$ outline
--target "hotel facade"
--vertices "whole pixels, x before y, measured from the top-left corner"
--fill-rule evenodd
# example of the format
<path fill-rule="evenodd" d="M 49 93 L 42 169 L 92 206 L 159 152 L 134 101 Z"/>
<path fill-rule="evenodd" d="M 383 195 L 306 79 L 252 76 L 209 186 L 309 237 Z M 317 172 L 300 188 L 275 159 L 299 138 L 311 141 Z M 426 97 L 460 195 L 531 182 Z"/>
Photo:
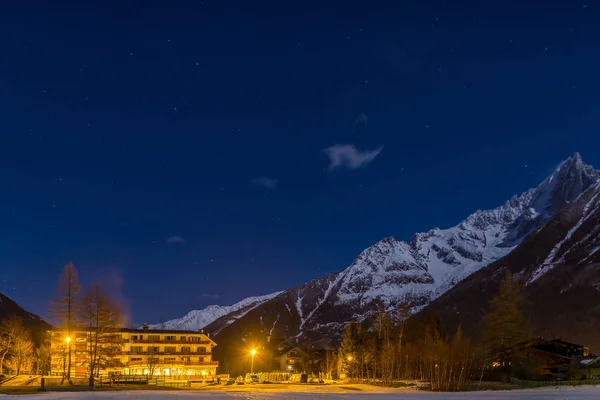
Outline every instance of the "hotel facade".
<path fill-rule="evenodd" d="M 177 330 L 156 330 L 145 328 L 135 329 L 122 328 L 110 333 L 110 344 L 105 340 L 101 346 L 105 346 L 104 356 L 99 364 L 99 370 L 95 371 L 95 375 L 105 376 L 114 374 L 119 375 L 186 376 L 199 376 L 208 377 L 216 375 L 218 362 L 212 360 L 212 348 L 217 345 L 209 336 L 201 331 Z M 71 358 L 71 377 L 89 376 L 89 358 L 92 336 L 87 329 L 74 329 L 68 334 L 64 330 L 49 331 L 51 352 L 51 375 L 64 375 L 67 369 L 69 351 Z"/>

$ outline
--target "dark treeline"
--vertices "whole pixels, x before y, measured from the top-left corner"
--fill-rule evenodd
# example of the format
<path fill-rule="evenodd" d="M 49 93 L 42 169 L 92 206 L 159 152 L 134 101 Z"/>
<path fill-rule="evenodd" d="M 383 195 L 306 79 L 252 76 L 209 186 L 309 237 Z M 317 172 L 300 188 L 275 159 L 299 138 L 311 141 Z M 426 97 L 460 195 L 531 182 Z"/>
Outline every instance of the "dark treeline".
<path fill-rule="evenodd" d="M 345 330 L 339 352 L 342 371 L 350 378 L 376 380 L 387 386 L 398 380 L 422 380 L 430 383 L 431 389 L 444 391 L 455 390 L 491 374 L 506 379 L 520 374 L 523 364 L 519 349 L 530 336 L 529 324 L 524 312 L 525 302 L 520 286 L 508 272 L 490 306 L 490 311 L 481 322 L 481 336 L 474 340 L 464 337 L 460 325 L 455 332 L 447 332 L 438 314 L 430 315 L 423 322 L 409 319 L 409 306 L 402 304 L 396 310 L 381 311 L 367 323 L 350 323 Z"/>

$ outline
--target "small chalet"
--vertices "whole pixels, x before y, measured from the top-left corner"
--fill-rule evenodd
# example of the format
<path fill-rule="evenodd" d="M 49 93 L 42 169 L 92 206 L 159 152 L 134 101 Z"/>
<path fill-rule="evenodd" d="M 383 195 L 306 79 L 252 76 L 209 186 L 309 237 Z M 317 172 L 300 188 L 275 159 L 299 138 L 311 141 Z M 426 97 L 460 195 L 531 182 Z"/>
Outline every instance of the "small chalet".
<path fill-rule="evenodd" d="M 526 343 L 522 350 L 524 354 L 535 367 L 533 372 L 540 376 L 544 376 L 555 379 L 564 379 L 581 378 L 587 374 L 582 370 L 590 360 L 594 360 L 595 356 L 590 356 L 588 348 L 584 346 L 568 342 L 558 339 L 548 340 L 541 338 L 536 338 Z"/>
<path fill-rule="evenodd" d="M 274 358 L 281 372 L 285 372 L 298 373 L 303 372 L 311 374 L 316 374 L 330 372 L 329 370 L 334 369 L 335 365 L 331 359 L 329 368 L 327 366 L 328 351 L 323 349 L 317 349 L 311 348 L 307 349 L 303 349 L 299 347 L 289 347 L 280 350 L 278 355 Z M 328 355 L 331 358 L 331 354 Z"/>
<path fill-rule="evenodd" d="M 278 364 L 281 372 L 290 372 L 294 373 L 303 372 L 304 368 L 303 364 L 303 360 L 308 359 L 308 354 L 303 350 L 298 347 L 290 347 L 284 349 L 280 351 L 278 355 L 274 357 L 275 360 Z"/>

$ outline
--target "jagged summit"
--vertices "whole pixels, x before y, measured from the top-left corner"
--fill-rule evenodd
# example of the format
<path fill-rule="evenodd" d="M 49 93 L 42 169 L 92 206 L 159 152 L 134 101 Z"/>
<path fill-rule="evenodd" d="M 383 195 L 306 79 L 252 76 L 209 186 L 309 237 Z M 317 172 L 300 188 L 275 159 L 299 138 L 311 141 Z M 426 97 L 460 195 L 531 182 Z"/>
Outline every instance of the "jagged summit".
<path fill-rule="evenodd" d="M 584 163 L 580 153 L 576 153 L 561 163 L 552 174 L 541 183 L 534 191 L 531 196 L 530 205 L 536 212 L 549 214 L 553 214 L 566 204 L 571 202 L 599 179 L 600 173 L 591 166 Z"/>
<path fill-rule="evenodd" d="M 538 186 L 512 198 L 496 209 L 477 211 L 455 226 L 448 229 L 435 228 L 425 233 L 417 233 L 409 243 L 397 241 L 393 238 L 386 238 L 362 252 L 348 269 L 342 272 L 344 287 L 339 290 L 338 303 L 359 304 L 376 299 L 390 305 L 400 301 L 411 303 L 417 309 L 431 301 L 483 266 L 507 254 L 530 233 L 538 229 L 556 212 L 574 200 L 600 179 L 600 174 L 590 166 L 583 163 L 581 156 L 577 153 L 560 164 L 555 171 Z"/>

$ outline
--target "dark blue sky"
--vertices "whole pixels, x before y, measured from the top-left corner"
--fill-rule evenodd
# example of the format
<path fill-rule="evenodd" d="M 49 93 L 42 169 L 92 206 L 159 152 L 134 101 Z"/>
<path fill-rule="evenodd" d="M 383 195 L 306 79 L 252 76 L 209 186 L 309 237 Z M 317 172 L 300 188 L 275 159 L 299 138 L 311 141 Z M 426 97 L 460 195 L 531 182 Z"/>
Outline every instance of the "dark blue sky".
<path fill-rule="evenodd" d="M 0 5 L 0 251 L 1 291 L 36 313 L 45 314 L 62 265 L 72 259 L 85 282 L 100 278 L 124 304 L 135 323 L 160 321 L 212 303 L 228 304 L 247 296 L 280 290 L 346 267 L 361 250 L 387 235 L 409 240 L 414 232 L 453 225 L 478 208 L 490 208 L 538 183 L 563 159 L 580 150 L 586 162 L 598 165 L 600 90 L 600 7 L 597 2 L 563 1 L 452 2 L 442 1 L 243 1 L 211 0 L 188 2 L 35 2 L 23 0 Z"/>

